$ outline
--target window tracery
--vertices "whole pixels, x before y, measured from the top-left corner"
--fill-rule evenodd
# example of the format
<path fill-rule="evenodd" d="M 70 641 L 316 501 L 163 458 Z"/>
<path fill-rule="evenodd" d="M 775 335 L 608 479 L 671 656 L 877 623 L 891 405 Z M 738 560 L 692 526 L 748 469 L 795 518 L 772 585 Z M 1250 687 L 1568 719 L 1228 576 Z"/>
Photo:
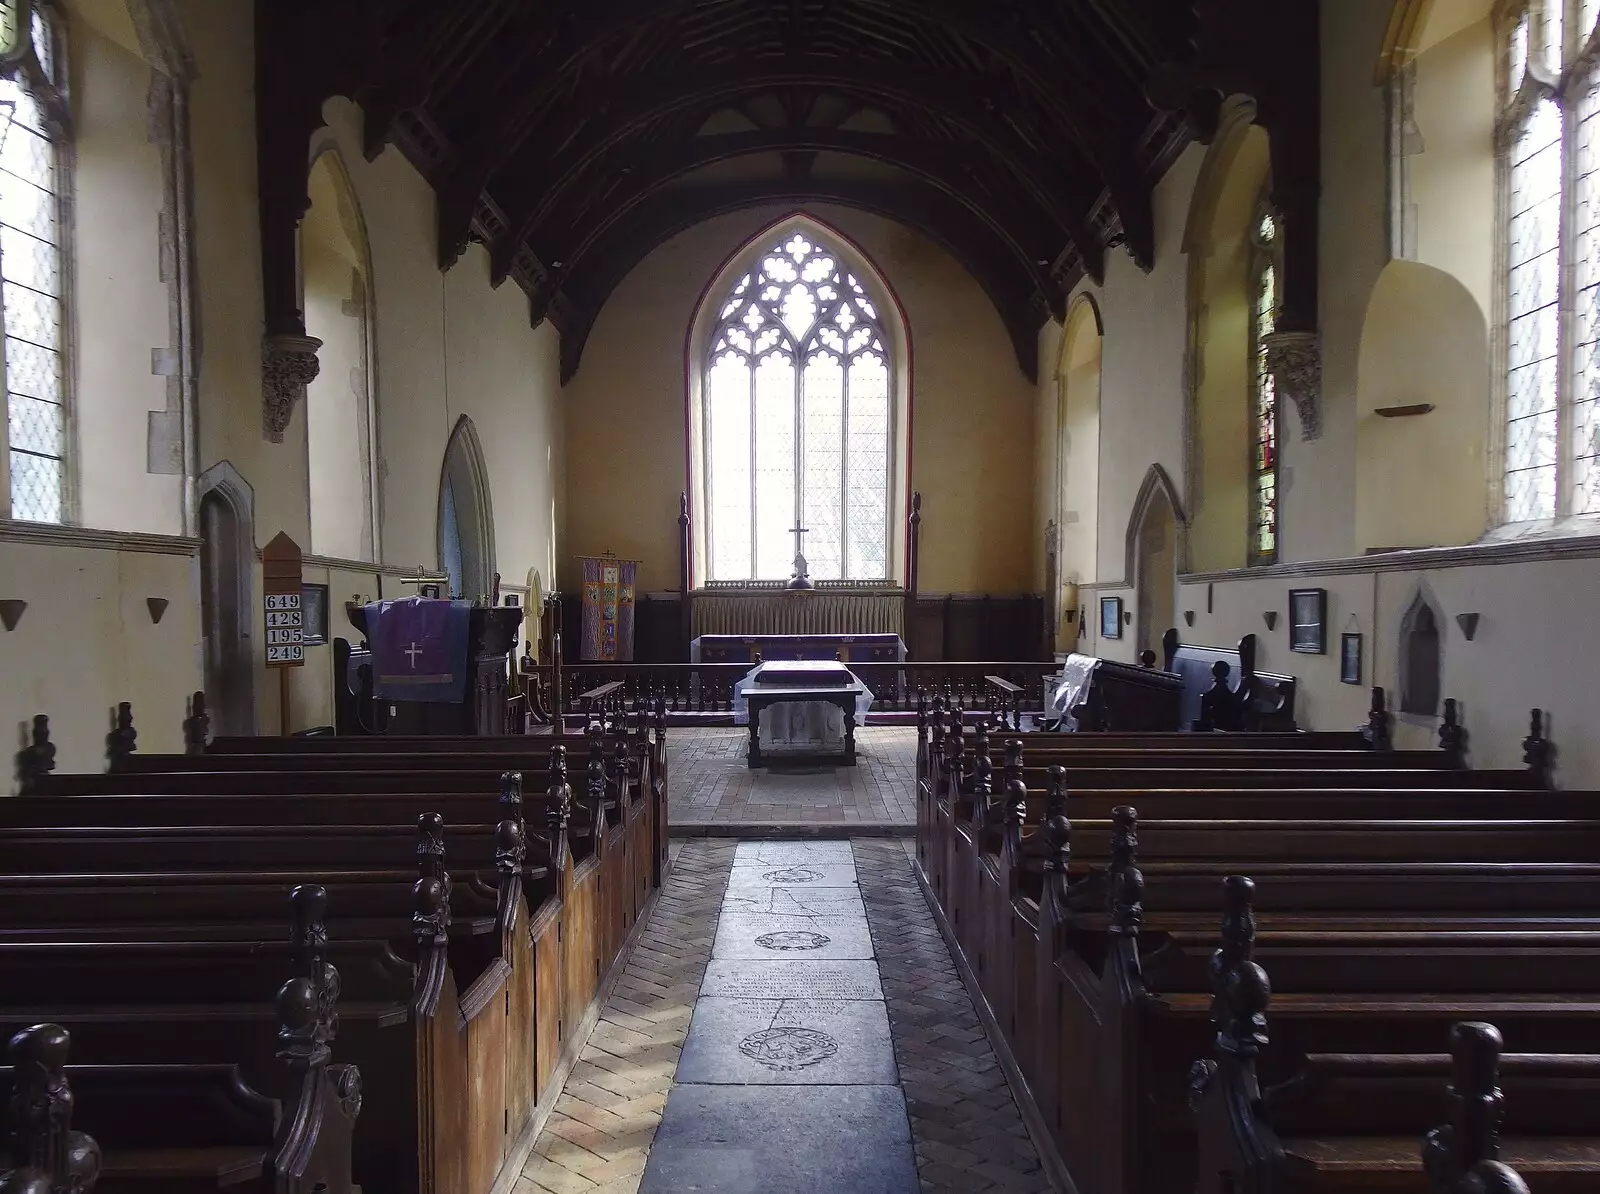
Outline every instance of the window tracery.
<path fill-rule="evenodd" d="M 1600 161 L 1596 117 L 1600 115 L 1600 0 L 1529 0 L 1508 10 L 1504 28 L 1501 109 L 1497 130 L 1504 208 L 1505 387 L 1503 481 L 1503 518 L 1508 523 L 1540 522 L 1568 516 L 1600 514 Z"/>
<path fill-rule="evenodd" d="M 894 365 L 878 303 L 835 251 L 798 230 L 772 246 L 742 275 L 720 307 L 710 337 L 702 392 L 710 581 L 781 580 L 791 575 L 797 527 L 807 528 L 802 551 L 813 579 L 882 582 L 889 576 L 889 489 Z"/>
<path fill-rule="evenodd" d="M 0 16 L 0 52 L 0 308 L 3 312 L 9 516 L 16 519 L 58 523 L 67 520 L 69 422 L 64 307 L 66 283 L 63 179 L 69 120 L 61 67 L 63 50 L 58 16 L 50 6 L 13 1 Z M 17 37 L 25 20 L 28 37 Z"/>

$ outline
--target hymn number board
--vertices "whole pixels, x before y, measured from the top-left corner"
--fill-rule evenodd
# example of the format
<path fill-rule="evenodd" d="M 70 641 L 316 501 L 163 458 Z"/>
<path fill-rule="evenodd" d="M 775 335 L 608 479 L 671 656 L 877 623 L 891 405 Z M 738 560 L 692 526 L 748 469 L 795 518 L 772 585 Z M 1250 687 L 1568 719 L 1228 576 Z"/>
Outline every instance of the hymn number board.
<path fill-rule="evenodd" d="M 305 661 L 305 612 L 303 604 L 301 549 L 285 534 L 281 533 L 262 550 L 266 666 L 272 668 L 303 666 Z"/>

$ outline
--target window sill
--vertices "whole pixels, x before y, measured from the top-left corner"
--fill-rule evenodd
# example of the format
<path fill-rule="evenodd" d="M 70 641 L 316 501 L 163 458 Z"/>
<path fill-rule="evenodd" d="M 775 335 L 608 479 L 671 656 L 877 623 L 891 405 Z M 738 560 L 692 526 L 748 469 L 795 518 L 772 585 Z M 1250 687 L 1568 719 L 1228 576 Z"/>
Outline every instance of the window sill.
<path fill-rule="evenodd" d="M 201 539 L 141 532 L 116 531 L 0 518 L 0 542 L 35 544 L 60 547 L 182 556 L 197 556 L 200 550 Z"/>

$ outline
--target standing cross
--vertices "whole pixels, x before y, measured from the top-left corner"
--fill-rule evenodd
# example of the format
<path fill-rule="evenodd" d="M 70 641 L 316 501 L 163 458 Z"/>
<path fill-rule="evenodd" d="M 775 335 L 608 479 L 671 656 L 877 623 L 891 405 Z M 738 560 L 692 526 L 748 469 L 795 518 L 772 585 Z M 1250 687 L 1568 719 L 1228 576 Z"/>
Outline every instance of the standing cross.
<path fill-rule="evenodd" d="M 412 642 L 408 650 L 402 652 L 410 657 L 410 665 L 414 670 L 416 666 L 416 658 L 423 653 L 418 647 L 416 643 Z"/>
<path fill-rule="evenodd" d="M 794 570 L 787 587 L 791 589 L 810 589 L 814 587 L 809 577 L 808 566 L 801 547 L 801 536 L 809 532 L 808 528 L 801 526 L 797 518 L 796 526 L 788 532 L 796 536 L 796 554 L 793 562 Z"/>

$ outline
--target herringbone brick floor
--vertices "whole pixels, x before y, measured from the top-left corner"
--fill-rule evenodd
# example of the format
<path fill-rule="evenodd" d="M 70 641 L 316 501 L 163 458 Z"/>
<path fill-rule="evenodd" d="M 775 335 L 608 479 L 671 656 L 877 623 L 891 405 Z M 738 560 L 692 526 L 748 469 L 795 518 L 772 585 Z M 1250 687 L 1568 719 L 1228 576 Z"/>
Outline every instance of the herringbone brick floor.
<path fill-rule="evenodd" d="M 732 838 L 674 842 L 673 871 L 634 953 L 525 1167 L 514 1194 L 636 1194 L 671 1085 L 714 940 L 735 846 Z M 1050 1190 L 1005 1078 L 913 874 L 909 844 L 898 840 L 857 838 L 851 845 L 882 983 L 901 1086 L 905 1094 L 922 1190 L 939 1194 L 1030 1194 Z"/>
<path fill-rule="evenodd" d="M 713 943 L 735 847 L 733 840 L 707 839 L 675 845 L 670 876 L 596 1028 L 584 1048 L 516 1186 L 513 1194 L 632 1194 L 636 1191 L 674 1074 Z"/>
<path fill-rule="evenodd" d="M 774 760 L 772 766 L 751 770 L 746 763 L 748 731 L 745 727 L 673 727 L 667 734 L 672 790 L 670 817 L 674 830 L 719 825 L 829 825 L 848 833 L 853 825 L 912 827 L 915 821 L 914 790 L 917 737 L 915 727 L 875 726 L 858 729 L 856 766 L 835 765 L 823 759 L 803 763 Z"/>
<path fill-rule="evenodd" d="M 897 840 L 857 839 L 852 841 L 860 886 L 880 973 L 902 1087 L 905 1091 L 922 1190 L 963 1194 L 1047 1191 L 1051 1189 L 994 1051 L 912 871 L 911 844 Z"/>

